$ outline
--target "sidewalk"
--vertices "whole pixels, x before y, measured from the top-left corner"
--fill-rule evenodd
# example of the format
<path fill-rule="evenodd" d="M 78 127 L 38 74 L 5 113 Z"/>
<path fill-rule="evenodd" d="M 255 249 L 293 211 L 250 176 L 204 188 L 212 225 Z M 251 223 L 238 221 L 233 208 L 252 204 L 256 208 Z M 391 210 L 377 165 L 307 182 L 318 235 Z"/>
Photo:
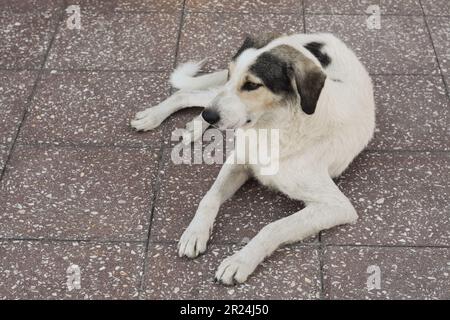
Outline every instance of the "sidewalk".
<path fill-rule="evenodd" d="M 167 299 L 322 299 L 391 298 L 450 299 L 450 2 L 445 0 L 381 1 L 380 29 L 368 29 L 366 9 L 381 0 L 249 1 L 159 0 L 30 0 L 16 1 L 0 0 L 0 233 L 0 298 L 5 299 Z M 203 165 L 174 165 L 170 160 L 170 133 L 198 114 L 199 108 L 178 112 L 154 131 L 140 134 L 130 129 L 129 122 L 135 113 L 164 99 L 172 92 L 167 80 L 174 67 L 184 61 L 209 57 L 206 71 L 224 67 L 247 34 L 269 32 L 332 32 L 353 48 L 373 77 L 377 109 L 377 128 L 373 141 L 338 180 L 339 186 L 351 200 L 361 217 L 356 225 L 335 228 L 298 244 L 285 247 L 266 260 L 243 285 L 228 287 L 213 283 L 214 272 L 222 260 L 255 235 L 264 225 L 301 209 L 302 205 L 251 181 L 222 207 L 206 254 L 194 260 L 177 257 L 177 241 L 193 216 L 198 203 L 218 174 L 219 166 Z M 67 28 L 68 5 L 81 5 L 81 30 Z M 81 288 L 68 291 L 67 268 L 77 264 L 81 273 Z M 381 289 L 367 290 L 367 279 L 371 276 L 370 265 L 380 269 Z"/>

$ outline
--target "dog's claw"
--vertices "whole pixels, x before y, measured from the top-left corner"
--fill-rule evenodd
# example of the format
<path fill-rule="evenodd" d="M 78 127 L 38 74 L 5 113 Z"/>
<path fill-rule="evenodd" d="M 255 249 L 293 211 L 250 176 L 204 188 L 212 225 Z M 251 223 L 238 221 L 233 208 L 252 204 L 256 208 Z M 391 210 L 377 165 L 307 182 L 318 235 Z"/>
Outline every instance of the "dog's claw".
<path fill-rule="evenodd" d="M 217 281 L 225 285 L 236 285 L 245 282 L 250 274 L 253 272 L 257 265 L 251 258 L 242 256 L 239 252 L 229 257 L 222 262 L 218 268 L 215 277 Z"/>
<path fill-rule="evenodd" d="M 207 244 L 209 237 L 209 232 L 208 234 L 209 227 L 204 230 L 202 228 L 192 227 L 188 227 L 185 231 L 180 239 L 178 246 L 178 253 L 180 257 L 187 256 L 185 257 L 194 258 L 205 252 L 207 248 Z"/>

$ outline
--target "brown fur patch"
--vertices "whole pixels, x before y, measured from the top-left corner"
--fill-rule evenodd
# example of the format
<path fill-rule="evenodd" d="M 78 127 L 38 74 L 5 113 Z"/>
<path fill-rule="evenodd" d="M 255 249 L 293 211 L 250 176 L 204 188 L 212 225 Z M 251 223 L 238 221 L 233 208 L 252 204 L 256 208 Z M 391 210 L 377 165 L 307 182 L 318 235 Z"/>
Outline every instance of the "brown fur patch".
<path fill-rule="evenodd" d="M 280 99 L 270 90 L 266 87 L 264 85 L 255 90 L 250 91 L 242 90 L 242 87 L 246 81 L 250 81 L 254 83 L 258 83 L 263 84 L 262 80 L 250 73 L 246 72 L 241 79 L 236 89 L 239 97 L 248 107 L 250 111 L 255 112 L 263 111 L 268 109 L 273 108 L 279 103 Z"/>

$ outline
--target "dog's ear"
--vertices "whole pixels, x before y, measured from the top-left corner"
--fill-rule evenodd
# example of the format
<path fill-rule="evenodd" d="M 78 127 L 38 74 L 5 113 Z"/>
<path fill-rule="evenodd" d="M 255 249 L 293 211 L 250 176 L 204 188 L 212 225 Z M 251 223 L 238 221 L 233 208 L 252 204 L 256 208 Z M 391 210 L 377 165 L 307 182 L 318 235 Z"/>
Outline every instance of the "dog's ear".
<path fill-rule="evenodd" d="M 302 110 L 309 115 L 313 114 L 315 111 L 317 103 L 326 79 L 326 76 L 320 67 L 315 64 L 308 58 L 305 57 L 294 62 L 290 68 L 294 78 L 296 87 L 301 100 L 300 102 Z"/>
<path fill-rule="evenodd" d="M 240 48 L 237 51 L 233 57 L 232 60 L 236 60 L 239 55 L 244 51 L 247 49 L 256 47 L 254 41 L 251 36 L 247 36 L 244 41 Z"/>
<path fill-rule="evenodd" d="M 277 38 L 281 36 L 281 34 L 275 33 L 264 33 L 257 36 L 246 36 L 246 37 L 243 43 L 236 53 L 233 57 L 232 60 L 236 60 L 242 52 L 246 50 L 247 49 L 252 48 L 259 49 L 265 46 L 272 41 Z"/>
<path fill-rule="evenodd" d="M 322 69 L 300 51 L 288 45 L 280 45 L 270 50 L 270 53 L 277 57 L 280 62 L 287 64 L 287 78 L 290 83 L 285 85 L 294 91 L 291 93 L 297 93 L 300 98 L 300 104 L 302 109 L 305 113 L 310 115 L 314 113 L 320 95 L 326 79 L 326 76 Z"/>

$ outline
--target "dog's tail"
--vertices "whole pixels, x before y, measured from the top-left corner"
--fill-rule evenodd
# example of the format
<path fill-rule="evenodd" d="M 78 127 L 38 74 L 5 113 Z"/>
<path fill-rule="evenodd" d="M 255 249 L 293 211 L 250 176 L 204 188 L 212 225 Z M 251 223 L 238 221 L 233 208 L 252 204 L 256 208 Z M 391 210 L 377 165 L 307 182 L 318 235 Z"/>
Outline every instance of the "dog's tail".
<path fill-rule="evenodd" d="M 170 77 L 170 82 L 172 86 L 178 89 L 184 89 L 191 90 L 204 89 L 219 86 L 225 84 L 227 80 L 228 74 L 228 70 L 222 70 L 215 72 L 198 76 L 196 77 L 194 76 L 198 73 L 205 61 L 203 60 L 199 62 L 192 61 L 182 64 L 176 68 Z"/>

